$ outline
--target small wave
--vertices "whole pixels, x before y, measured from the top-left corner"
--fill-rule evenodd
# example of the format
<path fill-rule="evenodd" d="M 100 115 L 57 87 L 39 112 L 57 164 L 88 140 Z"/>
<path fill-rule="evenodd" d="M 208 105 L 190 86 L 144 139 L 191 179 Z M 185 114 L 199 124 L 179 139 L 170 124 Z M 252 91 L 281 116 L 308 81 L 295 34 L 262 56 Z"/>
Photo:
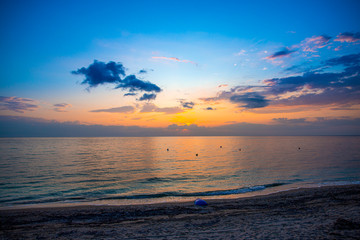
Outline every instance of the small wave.
<path fill-rule="evenodd" d="M 152 194 L 135 195 L 125 196 L 112 196 L 101 198 L 101 200 L 120 199 L 142 199 L 153 198 L 174 197 L 190 197 L 211 196 L 221 196 L 228 195 L 241 194 L 251 192 L 265 190 L 263 189 L 270 188 L 284 185 L 287 183 L 273 183 L 271 184 L 261 185 L 241 188 L 224 190 L 220 190 L 201 192 L 184 193 L 178 192 L 167 192 Z"/>

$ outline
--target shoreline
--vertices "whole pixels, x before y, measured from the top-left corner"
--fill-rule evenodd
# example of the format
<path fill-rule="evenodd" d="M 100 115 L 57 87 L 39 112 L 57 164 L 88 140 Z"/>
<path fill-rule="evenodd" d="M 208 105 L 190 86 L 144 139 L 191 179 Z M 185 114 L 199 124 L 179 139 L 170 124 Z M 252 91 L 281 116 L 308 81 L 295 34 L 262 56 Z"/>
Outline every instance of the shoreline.
<path fill-rule="evenodd" d="M 209 205 L 205 207 L 194 206 L 194 202 L 179 202 L 116 206 L 106 205 L 92 205 L 67 207 L 12 209 L 0 210 L 0 239 L 42 238 L 47 239 L 57 238 L 62 239 L 89 239 L 93 238 L 110 239 L 158 239 L 177 238 L 184 239 L 207 238 L 215 238 L 290 239 L 298 238 L 305 239 L 338 239 L 356 239 L 360 234 L 360 185 L 327 186 L 311 188 L 304 188 L 250 197 L 243 197 L 231 199 L 217 199 L 207 200 Z"/>
<path fill-rule="evenodd" d="M 216 201 L 233 200 L 254 197 L 259 197 L 302 189 L 344 186 L 356 185 L 360 186 L 360 181 L 339 181 L 341 182 L 319 183 L 282 184 L 274 188 L 266 188 L 259 191 L 251 191 L 238 194 L 222 195 L 197 196 L 189 197 L 172 197 L 150 198 L 143 198 L 123 199 L 119 200 L 113 199 L 103 200 L 85 201 L 53 202 L 43 203 L 19 204 L 4 206 L 0 206 L 0 211 L 7 210 L 39 209 L 54 208 L 86 207 L 109 206 L 117 207 L 137 205 L 175 204 L 179 204 L 191 202 L 191 203 L 198 198 L 208 201 Z"/>

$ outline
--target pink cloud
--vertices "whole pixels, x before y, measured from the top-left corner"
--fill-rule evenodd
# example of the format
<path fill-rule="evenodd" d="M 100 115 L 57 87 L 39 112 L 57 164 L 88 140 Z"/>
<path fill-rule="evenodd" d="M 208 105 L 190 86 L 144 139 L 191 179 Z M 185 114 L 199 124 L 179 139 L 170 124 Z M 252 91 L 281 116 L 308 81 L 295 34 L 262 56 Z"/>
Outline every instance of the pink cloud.
<path fill-rule="evenodd" d="M 333 41 L 346 42 L 351 43 L 355 42 L 360 41 L 360 32 L 354 33 L 347 32 L 339 34 L 335 40 Z"/>
<path fill-rule="evenodd" d="M 182 60 L 178 58 L 174 57 L 170 57 L 158 56 L 154 56 L 151 58 L 156 59 L 161 59 L 166 60 L 179 62 L 190 63 L 196 65 L 198 64 L 194 62 L 189 60 Z"/>
<path fill-rule="evenodd" d="M 317 52 L 317 49 L 322 48 L 328 45 L 331 38 L 331 37 L 325 35 L 321 35 L 319 36 L 315 36 L 308 38 L 307 38 L 300 43 L 300 47 L 301 46 L 303 51 L 306 52 Z"/>

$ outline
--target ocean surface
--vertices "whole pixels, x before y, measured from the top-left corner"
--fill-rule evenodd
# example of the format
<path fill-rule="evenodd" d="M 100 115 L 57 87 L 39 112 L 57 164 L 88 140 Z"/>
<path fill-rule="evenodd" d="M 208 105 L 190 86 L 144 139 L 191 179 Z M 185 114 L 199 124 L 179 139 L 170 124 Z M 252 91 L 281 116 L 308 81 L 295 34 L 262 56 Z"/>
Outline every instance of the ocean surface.
<path fill-rule="evenodd" d="M 360 184 L 360 136 L 283 137 L 127 137 L 105 138 L 0 138 L 0 208 L 96 204 L 136 204 L 194 200 L 198 198 L 234 198 L 252 195 L 264 194 L 304 187 L 350 184 Z"/>

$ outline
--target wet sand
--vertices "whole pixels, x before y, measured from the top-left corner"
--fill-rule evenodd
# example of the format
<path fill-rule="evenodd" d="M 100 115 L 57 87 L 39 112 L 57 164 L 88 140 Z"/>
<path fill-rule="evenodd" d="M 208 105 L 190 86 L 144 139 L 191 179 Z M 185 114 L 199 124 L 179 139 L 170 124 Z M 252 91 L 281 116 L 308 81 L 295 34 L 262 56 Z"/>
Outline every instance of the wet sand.
<path fill-rule="evenodd" d="M 6 210 L 0 210 L 0 239 L 360 239 L 360 185 L 348 185 L 295 190 L 257 197 L 221 200 L 209 200 L 207 208 L 194 206 L 194 202 L 123 206 L 92 206 L 49 208 Z"/>

